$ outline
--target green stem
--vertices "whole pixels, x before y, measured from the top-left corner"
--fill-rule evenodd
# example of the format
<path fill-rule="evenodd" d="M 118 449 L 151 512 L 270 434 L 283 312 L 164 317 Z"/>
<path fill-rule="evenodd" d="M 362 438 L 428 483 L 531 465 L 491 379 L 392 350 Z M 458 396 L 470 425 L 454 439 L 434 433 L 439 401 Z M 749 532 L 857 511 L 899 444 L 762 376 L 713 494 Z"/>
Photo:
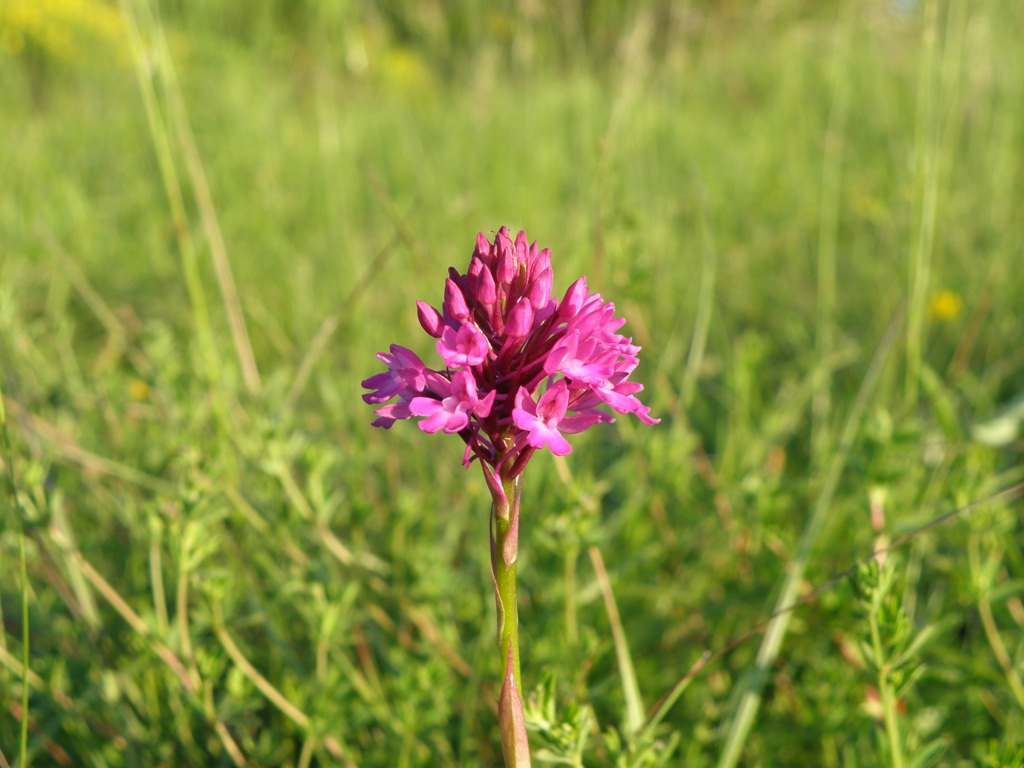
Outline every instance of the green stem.
<path fill-rule="evenodd" d="M 872 608 L 870 620 L 871 639 L 875 657 L 878 667 L 878 680 L 879 694 L 882 707 L 884 722 L 889 748 L 892 768 L 903 768 L 904 762 L 899 729 L 897 708 L 898 704 L 896 693 L 892 685 L 889 674 L 889 661 L 885 654 L 885 650 L 878 621 L 878 614 L 881 609 L 880 601 L 876 601 Z"/>
<path fill-rule="evenodd" d="M 516 576 L 518 557 L 518 530 L 521 485 L 518 477 L 488 475 L 488 483 L 492 492 L 491 558 L 496 600 L 498 631 L 498 643 L 501 655 L 502 686 L 498 704 L 498 715 L 502 741 L 502 750 L 506 768 L 530 768 L 531 764 L 524 710 L 521 695 L 520 651 L 519 646 Z"/>
<path fill-rule="evenodd" d="M 514 680 L 518 689 L 522 690 L 521 680 L 517 601 L 518 517 L 520 486 L 518 477 L 513 479 L 501 478 L 505 499 L 495 498 L 492 507 L 493 527 L 491 555 L 496 594 L 498 633 L 501 667 L 504 672 L 511 648 Z"/>

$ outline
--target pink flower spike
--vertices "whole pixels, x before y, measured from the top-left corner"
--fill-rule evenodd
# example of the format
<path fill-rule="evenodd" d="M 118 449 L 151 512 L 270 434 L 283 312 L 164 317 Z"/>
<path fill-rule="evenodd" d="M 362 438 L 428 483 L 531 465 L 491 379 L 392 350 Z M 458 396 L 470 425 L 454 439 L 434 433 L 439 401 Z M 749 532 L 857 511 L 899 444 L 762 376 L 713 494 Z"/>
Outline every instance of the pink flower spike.
<path fill-rule="evenodd" d="M 553 278 L 551 251 L 530 242 L 523 231 L 513 235 L 503 226 L 490 239 L 479 233 L 466 271 L 448 268 L 442 304 L 415 303 L 420 326 L 434 340 L 439 359 L 428 368 L 412 351 L 395 344 L 377 356 L 387 369 L 362 381 L 365 401 L 377 408 L 373 426 L 389 429 L 395 421 L 420 416 L 419 428 L 426 432 L 457 433 L 466 444 L 465 465 L 476 459 L 503 483 L 520 475 L 534 452 L 545 447 L 560 456 L 572 451 L 566 436 L 613 420 L 615 414 L 630 414 L 646 425 L 657 423 L 638 396 L 644 387 L 629 378 L 638 365 L 640 347 L 619 332 L 625 322 L 599 293 L 590 291 L 585 277 L 579 277 L 560 298 L 552 294 Z"/>
<path fill-rule="evenodd" d="M 446 365 L 451 368 L 480 365 L 486 360 L 490 349 L 487 339 L 479 329 L 468 323 L 456 330 L 449 326 L 444 328 L 441 338 L 436 344 L 437 352 L 444 360 Z"/>

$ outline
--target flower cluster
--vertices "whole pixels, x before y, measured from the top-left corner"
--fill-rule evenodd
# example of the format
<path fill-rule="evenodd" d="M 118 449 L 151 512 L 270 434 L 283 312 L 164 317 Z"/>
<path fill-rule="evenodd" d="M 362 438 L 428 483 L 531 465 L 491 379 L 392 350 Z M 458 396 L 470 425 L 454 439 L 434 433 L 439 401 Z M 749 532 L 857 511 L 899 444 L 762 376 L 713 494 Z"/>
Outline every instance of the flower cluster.
<path fill-rule="evenodd" d="M 421 301 L 417 302 L 420 325 L 435 340 L 444 368 L 428 369 L 415 353 L 397 344 L 376 356 L 388 369 L 363 381 L 365 403 L 379 405 L 397 397 L 397 401 L 378 408 L 373 426 L 390 428 L 396 420 L 420 417 L 419 426 L 425 432 L 457 433 L 466 443 L 465 466 L 475 458 L 506 476 L 517 476 L 534 450 L 547 447 L 558 456 L 572 451 L 564 435 L 580 432 L 595 424 L 615 420 L 600 405 L 622 414 L 634 414 L 645 424 L 658 423 L 636 396 L 644 387 L 628 378 L 638 363 L 639 347 L 618 333 L 626 320 L 615 317 L 615 306 L 588 290 L 584 276 L 573 282 L 559 302 L 551 297 L 553 278 L 550 249 L 538 250 L 521 230 L 513 241 L 507 228 L 501 227 L 492 243 L 480 232 L 466 275 L 450 267 L 441 311 Z"/>

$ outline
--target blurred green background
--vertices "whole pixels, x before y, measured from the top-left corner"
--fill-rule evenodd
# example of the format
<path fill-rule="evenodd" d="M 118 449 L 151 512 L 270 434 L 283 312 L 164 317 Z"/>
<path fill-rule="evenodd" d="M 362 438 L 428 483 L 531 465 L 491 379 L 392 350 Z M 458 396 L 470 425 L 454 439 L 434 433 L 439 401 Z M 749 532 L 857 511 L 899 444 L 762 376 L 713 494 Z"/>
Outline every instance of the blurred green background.
<path fill-rule="evenodd" d="M 519 227 L 553 253 L 557 294 L 580 274 L 618 308 L 642 353 L 637 376 L 661 425 L 648 429 L 626 421 L 576 437 L 570 458 L 535 457 L 525 481 L 521 554 L 523 667 L 527 688 L 553 674 L 554 720 L 534 728 L 535 763 L 561 753 L 573 765 L 724 765 L 733 749 L 743 765 L 998 765 L 1022 740 L 1021 504 L 990 503 L 892 552 L 908 626 L 936 634 L 913 653 L 914 682 L 899 690 L 903 760 L 894 755 L 877 709 L 878 676 L 858 648 L 870 622 L 844 582 L 794 612 L 782 650 L 761 675 L 751 673 L 760 638 L 748 639 L 702 672 L 646 743 L 627 727 L 628 699 L 588 548 L 604 553 L 646 711 L 707 651 L 717 652 L 770 614 L 795 563 L 802 595 L 882 542 L 1019 481 L 1023 382 L 1024 4 L 997 0 L 640 2 L 301 1 L 260 3 L 69 0 L 0 0 L 0 349 L 13 470 L 0 537 L 0 760 L 19 761 L 25 600 L 30 612 L 28 755 L 36 765 L 499 765 L 495 702 L 498 691 L 483 479 L 460 468 L 462 443 L 404 425 L 376 432 L 358 382 L 381 368 L 373 354 L 396 342 L 432 354 L 415 316 L 415 299 L 440 302 L 447 266 L 465 269 L 477 232 Z M 748 734 L 734 726 L 740 692 L 757 692 L 761 709 Z M 23 529 L 30 586 L 17 576 Z"/>

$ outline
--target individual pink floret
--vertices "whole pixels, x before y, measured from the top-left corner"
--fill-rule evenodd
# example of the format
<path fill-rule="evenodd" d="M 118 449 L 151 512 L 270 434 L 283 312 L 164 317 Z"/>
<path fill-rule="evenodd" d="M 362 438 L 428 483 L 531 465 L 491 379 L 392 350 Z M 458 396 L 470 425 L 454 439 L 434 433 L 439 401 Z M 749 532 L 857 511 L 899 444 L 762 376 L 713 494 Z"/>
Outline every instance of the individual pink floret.
<path fill-rule="evenodd" d="M 578 433 L 592 426 L 603 418 L 598 414 L 584 414 L 573 416 L 566 416 L 569 399 L 569 392 L 565 379 L 559 379 L 541 397 L 536 404 L 524 388 L 520 388 L 515 399 L 515 407 L 512 414 L 514 425 L 527 434 L 521 435 L 531 447 L 538 449 L 549 447 L 553 454 L 560 456 L 571 453 L 571 446 L 561 433 Z"/>
<path fill-rule="evenodd" d="M 375 390 L 362 396 L 365 402 L 369 404 L 382 403 L 403 392 L 420 392 L 425 388 L 424 364 L 415 353 L 404 347 L 394 344 L 390 346 L 391 354 L 378 352 L 377 357 L 388 366 L 388 370 L 365 379 L 361 383 L 364 388 Z"/>
<path fill-rule="evenodd" d="M 466 323 L 456 331 L 450 326 L 444 328 L 441 338 L 436 344 L 437 350 L 448 368 L 456 369 L 460 367 L 481 365 L 487 357 L 490 350 L 487 339 L 481 331 L 471 324 Z"/>
<path fill-rule="evenodd" d="M 458 371 L 452 378 L 449 394 L 439 400 L 427 397 L 415 397 L 409 404 L 409 411 L 414 415 L 428 417 L 418 425 L 425 433 L 433 433 L 442 430 L 446 433 L 457 433 L 465 429 L 469 424 L 470 416 L 486 417 L 490 412 L 496 393 L 492 391 L 483 399 L 479 398 L 473 378 L 468 371 Z"/>

